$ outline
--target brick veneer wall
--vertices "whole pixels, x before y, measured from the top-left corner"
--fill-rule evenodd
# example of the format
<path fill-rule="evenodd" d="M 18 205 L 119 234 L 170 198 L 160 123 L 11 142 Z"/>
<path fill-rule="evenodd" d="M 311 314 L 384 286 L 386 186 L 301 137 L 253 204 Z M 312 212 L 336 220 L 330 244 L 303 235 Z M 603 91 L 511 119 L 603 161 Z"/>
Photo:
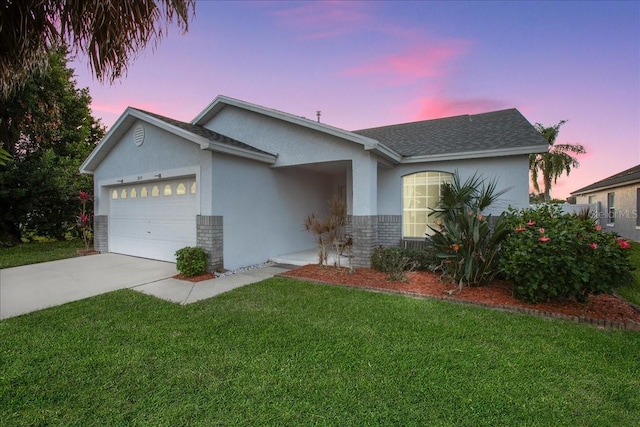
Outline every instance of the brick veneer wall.
<path fill-rule="evenodd" d="M 212 272 L 223 267 L 224 263 L 223 254 L 223 216 L 207 216 L 197 215 L 196 220 L 197 235 L 196 246 L 203 248 L 208 255 L 207 271 Z"/>
<path fill-rule="evenodd" d="M 94 250 L 104 253 L 108 252 L 108 215 L 94 215 L 93 236 L 93 244 Z"/>
<path fill-rule="evenodd" d="M 378 245 L 386 247 L 391 247 L 398 246 L 402 239 L 402 215 L 378 215 L 377 223 L 378 233 Z"/>
<path fill-rule="evenodd" d="M 353 239 L 353 264 L 357 267 L 370 267 L 370 258 L 374 250 L 378 243 L 378 216 L 351 216 L 350 226 Z M 349 222 L 347 228 L 349 230 Z"/>

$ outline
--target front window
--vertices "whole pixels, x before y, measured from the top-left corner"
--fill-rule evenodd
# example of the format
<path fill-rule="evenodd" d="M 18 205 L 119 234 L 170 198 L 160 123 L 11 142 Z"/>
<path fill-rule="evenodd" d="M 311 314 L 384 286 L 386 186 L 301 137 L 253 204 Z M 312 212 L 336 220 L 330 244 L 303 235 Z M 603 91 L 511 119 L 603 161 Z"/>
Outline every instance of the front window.
<path fill-rule="evenodd" d="M 436 228 L 437 215 L 429 215 L 438 207 L 441 196 L 441 188 L 444 183 L 450 183 L 452 178 L 452 174 L 443 172 L 420 172 L 403 177 L 403 237 L 408 238 L 425 238 L 426 235 L 432 235 L 434 232 L 430 227 Z"/>

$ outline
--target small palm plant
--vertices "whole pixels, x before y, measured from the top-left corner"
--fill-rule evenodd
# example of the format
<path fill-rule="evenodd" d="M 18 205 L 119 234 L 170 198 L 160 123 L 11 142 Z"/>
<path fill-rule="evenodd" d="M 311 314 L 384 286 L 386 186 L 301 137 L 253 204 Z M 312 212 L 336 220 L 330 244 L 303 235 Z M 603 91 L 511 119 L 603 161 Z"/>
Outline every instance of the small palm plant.
<path fill-rule="evenodd" d="M 499 272 L 499 260 L 501 244 L 507 234 L 503 214 L 495 220 L 483 213 L 508 189 L 497 191 L 495 180 L 487 181 L 475 174 L 463 182 L 456 171 L 451 182 L 443 184 L 441 191 L 441 199 L 438 211 L 434 213 L 439 216 L 437 223 L 438 227 L 431 239 L 437 254 L 437 258 L 442 261 L 433 268 L 442 271 L 443 275 L 458 283 L 460 291 L 465 286 L 481 286 L 489 284 Z"/>

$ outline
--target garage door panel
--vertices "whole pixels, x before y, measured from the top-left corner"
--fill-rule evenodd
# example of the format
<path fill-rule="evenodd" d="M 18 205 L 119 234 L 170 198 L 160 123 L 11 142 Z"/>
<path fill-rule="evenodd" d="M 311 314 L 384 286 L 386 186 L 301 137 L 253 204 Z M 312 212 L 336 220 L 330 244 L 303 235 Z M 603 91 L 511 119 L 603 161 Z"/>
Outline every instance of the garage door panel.
<path fill-rule="evenodd" d="M 169 184 L 173 190 L 171 195 L 164 195 L 161 189 L 158 196 L 152 197 L 151 192 L 152 185 L 146 185 L 148 197 L 140 197 L 144 184 L 117 187 L 111 193 L 109 223 L 109 250 L 112 252 L 175 262 L 175 251 L 186 246 L 196 246 L 196 194 L 192 193 L 194 178 L 165 181 L 152 184 L 162 189 Z M 185 194 L 177 195 L 175 189 L 181 184 L 190 190 Z M 134 188 L 136 197 L 131 197 Z M 126 194 L 126 198 L 121 197 Z"/>

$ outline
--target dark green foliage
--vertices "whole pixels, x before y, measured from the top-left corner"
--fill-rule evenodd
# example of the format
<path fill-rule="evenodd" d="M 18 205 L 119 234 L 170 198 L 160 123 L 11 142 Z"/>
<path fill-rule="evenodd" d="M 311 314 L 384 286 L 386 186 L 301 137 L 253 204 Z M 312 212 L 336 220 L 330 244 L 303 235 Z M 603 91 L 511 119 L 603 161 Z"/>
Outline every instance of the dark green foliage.
<path fill-rule="evenodd" d="M 496 181 L 488 181 L 474 174 L 463 183 L 455 172 L 452 182 L 443 184 L 438 224 L 439 228 L 431 239 L 440 261 L 434 268 L 439 270 L 448 278 L 461 286 L 483 286 L 493 281 L 499 272 L 499 260 L 502 240 L 507 236 L 502 216 L 494 221 L 490 215 L 486 216 L 482 212 L 491 206 L 506 190 L 496 191 Z"/>
<path fill-rule="evenodd" d="M 185 247 L 175 252 L 177 262 L 176 267 L 180 274 L 186 277 L 191 277 L 201 275 L 206 273 L 207 261 L 207 254 L 201 247 Z"/>
<path fill-rule="evenodd" d="M 102 125 L 92 117 L 89 107 L 91 99 L 86 89 L 76 89 L 72 70 L 67 67 L 66 51 L 61 50 L 50 54 L 48 70 L 29 79 L 21 89 L 14 92 L 0 103 L 0 140 L 3 148 L 13 156 L 0 171 L 0 244 L 19 244 L 22 237 L 37 235 L 61 239 L 68 233 L 79 235 L 74 223 L 79 211 L 77 194 L 81 191 L 92 192 L 92 177 L 79 175 L 78 168 L 104 133 Z M 92 204 L 88 204 L 89 214 L 92 214 Z"/>
<path fill-rule="evenodd" d="M 429 270 L 435 261 L 436 257 L 435 252 L 433 248 L 419 249 L 408 249 L 397 247 L 384 247 L 380 246 L 375 249 L 370 259 L 372 268 L 378 271 L 389 273 L 393 269 L 404 263 L 402 260 L 407 260 L 408 262 L 405 266 L 408 270 L 409 268 L 419 270 Z"/>
<path fill-rule="evenodd" d="M 389 274 L 389 279 L 395 281 L 403 281 L 407 280 L 406 273 L 413 270 L 430 270 L 436 259 L 436 255 L 435 250 L 431 247 L 424 249 L 409 249 L 397 247 L 384 247 L 380 246 L 374 250 L 370 260 L 372 268 L 378 271 L 384 272 Z"/>
<path fill-rule="evenodd" d="M 421 271 L 426 271 L 431 270 L 432 265 L 437 261 L 436 253 L 436 249 L 431 246 L 428 247 L 423 249 L 409 249 L 403 248 L 402 253 L 412 261 L 415 265 L 415 269 Z"/>
<path fill-rule="evenodd" d="M 381 246 L 375 249 L 371 257 L 371 265 L 373 269 L 383 272 L 388 273 L 389 280 L 396 281 L 406 281 L 407 279 L 406 273 L 413 270 L 417 263 L 408 256 L 402 248 L 396 247 L 390 247 L 386 248 Z"/>
<path fill-rule="evenodd" d="M 619 239 L 616 234 L 602 231 L 591 219 L 584 219 L 578 216 L 563 213 L 558 205 L 541 205 L 534 209 L 510 210 L 507 221 L 510 233 L 503 245 L 504 252 L 501 267 L 506 278 L 515 282 L 515 297 L 532 303 L 551 300 L 574 299 L 585 302 L 589 294 L 610 293 L 614 287 L 629 284 L 633 279 L 626 241 Z"/>

